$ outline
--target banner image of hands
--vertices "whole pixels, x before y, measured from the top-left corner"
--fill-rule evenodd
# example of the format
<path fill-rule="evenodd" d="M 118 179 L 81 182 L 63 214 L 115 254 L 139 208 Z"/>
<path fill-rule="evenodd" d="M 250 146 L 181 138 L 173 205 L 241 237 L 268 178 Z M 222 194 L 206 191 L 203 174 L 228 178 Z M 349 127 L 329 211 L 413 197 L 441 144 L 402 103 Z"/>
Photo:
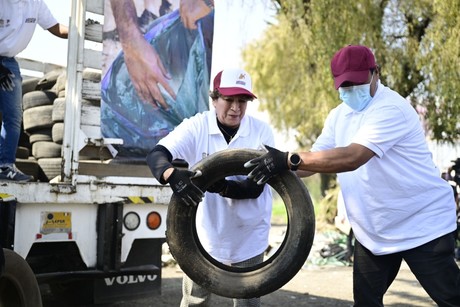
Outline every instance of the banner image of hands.
<path fill-rule="evenodd" d="M 214 8 L 211 0 L 105 0 L 105 16 L 103 38 L 103 60 L 101 92 L 101 128 L 103 136 L 107 138 L 123 138 L 123 144 L 116 148 L 120 157 L 145 157 L 155 145 L 184 119 L 209 109 L 209 89 L 214 21 Z"/>

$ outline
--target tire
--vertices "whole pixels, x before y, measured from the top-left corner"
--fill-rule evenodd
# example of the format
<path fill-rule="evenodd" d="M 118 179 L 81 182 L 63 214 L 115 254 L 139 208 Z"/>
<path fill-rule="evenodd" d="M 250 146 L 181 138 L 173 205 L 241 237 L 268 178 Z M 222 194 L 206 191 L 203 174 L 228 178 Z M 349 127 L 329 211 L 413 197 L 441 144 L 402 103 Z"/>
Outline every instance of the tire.
<path fill-rule="evenodd" d="M 8 249 L 2 249 L 5 257 L 5 270 L 0 278 L 0 306 L 5 307 L 38 307 L 42 306 L 42 303 L 39 286 L 32 270 L 26 261 L 20 256 L 14 252 Z"/>
<path fill-rule="evenodd" d="M 22 81 L 22 93 L 23 95 L 36 89 L 36 86 L 40 79 L 35 77 L 31 78 L 25 79 Z"/>
<path fill-rule="evenodd" d="M 60 158 L 44 158 L 38 159 L 39 171 L 38 178 L 39 180 L 44 182 L 48 182 L 54 178 L 61 175 L 61 168 L 62 158 L 58 157 Z"/>
<path fill-rule="evenodd" d="M 50 142 L 54 141 L 52 139 L 52 130 L 51 128 L 47 128 L 45 129 L 37 130 L 30 134 L 29 139 L 30 144 L 34 144 L 36 142 L 45 141 Z"/>
<path fill-rule="evenodd" d="M 47 142 L 41 141 L 39 142 L 35 142 L 32 146 L 32 154 L 36 159 L 47 158 L 54 158 L 61 157 L 61 155 L 62 145 L 54 143 L 55 142 Z"/>
<path fill-rule="evenodd" d="M 55 143 L 62 145 L 64 133 L 64 123 L 60 122 L 54 124 L 52 130 L 52 141 Z"/>
<path fill-rule="evenodd" d="M 56 84 L 58 77 L 65 71 L 62 69 L 54 69 L 45 74 L 38 82 L 36 88 L 38 90 L 45 90 L 50 89 Z"/>
<path fill-rule="evenodd" d="M 34 131 L 46 128 L 52 128 L 53 123 L 52 119 L 52 115 L 53 105 L 42 105 L 44 106 L 39 106 L 28 109 L 23 112 L 23 122 L 25 131 L 31 135 Z"/>
<path fill-rule="evenodd" d="M 196 208 L 185 205 L 180 199 L 173 195 L 168 207 L 167 222 L 167 240 L 171 252 L 186 275 L 199 284 L 215 294 L 232 298 L 246 298 L 259 297 L 277 290 L 294 277 L 304 264 L 312 247 L 315 229 L 315 219 L 312 201 L 304 184 L 293 172 L 287 171 L 271 179 L 268 184 L 278 192 L 285 204 L 288 218 L 288 223 L 285 237 L 279 249 L 268 259 L 261 264 L 248 268 L 239 268 L 223 265 L 212 258 L 203 248 L 199 242 L 195 226 Z M 193 179 L 194 183 L 204 191 L 216 181 L 227 176 L 248 174 L 250 170 L 243 167 L 246 161 L 260 156 L 263 152 L 254 150 L 240 149 L 222 151 L 209 156 L 194 166 L 191 170 L 201 170 L 202 176 Z"/>
<path fill-rule="evenodd" d="M 23 95 L 23 110 L 26 110 L 35 107 L 47 105 L 52 105 L 54 100 L 58 97 L 57 96 L 55 92 L 49 90 L 46 90 L 42 91 L 32 91 L 27 93 Z"/>

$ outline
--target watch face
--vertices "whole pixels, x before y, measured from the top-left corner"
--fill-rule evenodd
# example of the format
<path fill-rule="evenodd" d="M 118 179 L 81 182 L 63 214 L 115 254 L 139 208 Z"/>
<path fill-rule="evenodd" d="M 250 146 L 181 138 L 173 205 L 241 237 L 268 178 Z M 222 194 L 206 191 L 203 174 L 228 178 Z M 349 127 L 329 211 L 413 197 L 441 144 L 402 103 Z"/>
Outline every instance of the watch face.
<path fill-rule="evenodd" d="M 292 165 L 297 166 L 300 164 L 301 160 L 300 156 L 297 154 L 292 154 L 290 158 L 290 161 Z"/>

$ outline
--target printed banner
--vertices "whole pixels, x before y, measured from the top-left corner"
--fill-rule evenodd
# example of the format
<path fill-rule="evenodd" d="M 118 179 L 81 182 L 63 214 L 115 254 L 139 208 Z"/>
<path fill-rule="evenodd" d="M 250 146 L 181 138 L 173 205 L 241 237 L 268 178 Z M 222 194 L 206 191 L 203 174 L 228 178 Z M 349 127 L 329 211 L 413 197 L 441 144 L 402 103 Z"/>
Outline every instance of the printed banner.
<path fill-rule="evenodd" d="M 152 148 L 184 119 L 209 109 L 209 90 L 214 20 L 214 10 L 204 5 L 201 11 L 186 10 L 199 0 L 184 0 L 180 2 L 185 8 L 179 9 L 179 1 L 163 0 L 145 0 L 141 1 L 125 0 L 106 0 L 103 39 L 103 77 L 101 87 L 101 131 L 105 138 L 123 138 L 123 144 L 117 147 L 118 155 L 122 157 L 145 157 Z M 195 18 L 196 22 L 189 23 Z"/>

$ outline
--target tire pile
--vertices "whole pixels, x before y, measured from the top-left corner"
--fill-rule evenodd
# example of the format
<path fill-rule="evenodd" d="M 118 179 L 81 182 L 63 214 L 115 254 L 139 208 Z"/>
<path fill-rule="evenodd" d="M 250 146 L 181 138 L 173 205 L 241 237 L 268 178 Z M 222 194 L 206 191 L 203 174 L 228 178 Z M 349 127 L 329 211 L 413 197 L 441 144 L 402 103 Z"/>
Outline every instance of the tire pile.
<path fill-rule="evenodd" d="M 41 78 L 31 78 L 23 80 L 23 130 L 19 143 L 16 166 L 25 173 L 34 176 L 36 181 L 47 182 L 61 174 L 61 155 L 64 130 L 64 122 L 66 98 L 66 73 L 62 68 L 50 71 Z M 85 117 L 85 113 L 100 114 L 100 99 L 82 99 L 82 110 L 81 125 L 87 125 L 100 126 L 100 120 L 94 116 Z M 102 151 L 98 148 L 87 146 L 80 152 L 80 159 L 90 160 L 101 159 Z M 83 71 L 83 81 L 101 83 L 101 73 L 92 71 Z M 86 118 L 93 122 L 86 122 Z"/>

